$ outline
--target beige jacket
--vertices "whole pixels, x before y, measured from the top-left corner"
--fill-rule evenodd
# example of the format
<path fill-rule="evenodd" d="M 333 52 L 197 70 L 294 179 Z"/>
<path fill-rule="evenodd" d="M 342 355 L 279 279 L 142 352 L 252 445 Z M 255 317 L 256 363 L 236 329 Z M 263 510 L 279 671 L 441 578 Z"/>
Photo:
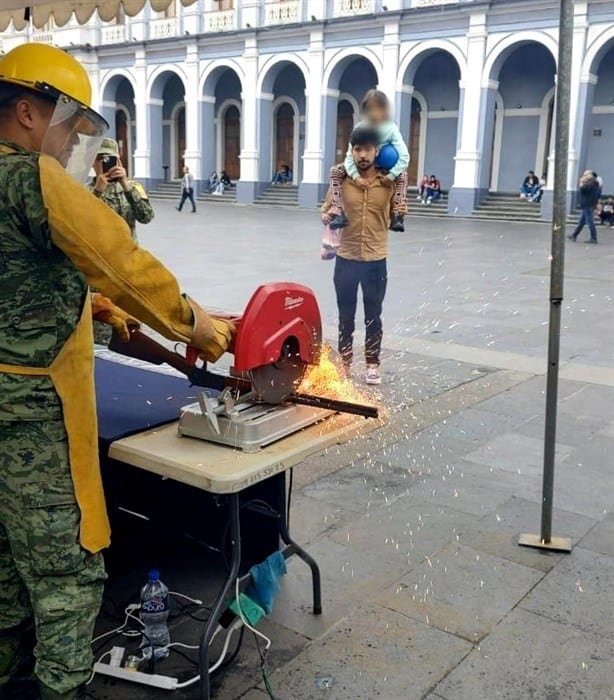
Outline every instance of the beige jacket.
<path fill-rule="evenodd" d="M 344 209 L 350 224 L 341 230 L 341 238 L 338 255 L 344 259 L 363 261 L 374 261 L 386 258 L 388 251 L 388 230 L 392 216 L 392 209 L 395 183 L 382 174 L 377 174 L 366 189 L 360 186 L 348 177 L 344 181 L 342 186 Z M 329 190 L 322 208 L 323 213 L 329 212 L 332 202 L 332 194 Z"/>

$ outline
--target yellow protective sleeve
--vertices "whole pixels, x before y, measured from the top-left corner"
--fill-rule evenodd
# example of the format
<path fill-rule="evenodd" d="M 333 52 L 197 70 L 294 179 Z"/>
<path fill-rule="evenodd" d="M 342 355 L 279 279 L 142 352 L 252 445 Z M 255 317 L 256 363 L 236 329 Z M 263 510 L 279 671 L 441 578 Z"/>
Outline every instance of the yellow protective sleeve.
<path fill-rule="evenodd" d="M 129 228 L 122 218 L 73 179 L 56 160 L 45 154 L 39 157 L 41 191 L 47 211 L 52 242 L 65 253 L 77 268 L 87 276 L 90 285 L 100 291 L 120 307 L 169 339 L 189 343 L 192 336 L 194 323 L 192 310 L 188 302 L 181 295 L 177 281 L 170 271 L 151 254 L 137 245 L 131 237 Z"/>

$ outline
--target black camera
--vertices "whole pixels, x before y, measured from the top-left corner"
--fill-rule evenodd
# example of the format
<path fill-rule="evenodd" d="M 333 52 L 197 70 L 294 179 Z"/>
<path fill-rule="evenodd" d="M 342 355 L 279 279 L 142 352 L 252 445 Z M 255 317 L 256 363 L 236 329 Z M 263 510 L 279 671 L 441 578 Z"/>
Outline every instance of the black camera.
<path fill-rule="evenodd" d="M 118 160 L 117 156 L 111 155 L 104 155 L 102 158 L 102 164 L 103 172 L 105 173 L 117 166 Z"/>

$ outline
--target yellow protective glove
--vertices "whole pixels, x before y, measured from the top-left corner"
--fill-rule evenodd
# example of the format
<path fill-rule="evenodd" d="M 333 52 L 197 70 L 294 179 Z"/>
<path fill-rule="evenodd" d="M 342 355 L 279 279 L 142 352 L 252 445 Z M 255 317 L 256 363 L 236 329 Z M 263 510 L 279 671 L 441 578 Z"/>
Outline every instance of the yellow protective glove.
<path fill-rule="evenodd" d="M 117 332 L 120 338 L 124 342 L 130 341 L 130 328 L 140 328 L 140 322 L 112 303 L 111 300 L 99 293 L 96 292 L 91 294 L 92 311 L 92 315 L 94 319 L 112 326 Z"/>
<path fill-rule="evenodd" d="M 236 330 L 234 324 L 227 320 L 212 317 L 191 298 L 186 297 L 193 311 L 194 323 L 190 345 L 198 349 L 203 360 L 210 362 L 215 362 L 228 350 L 233 340 Z"/>

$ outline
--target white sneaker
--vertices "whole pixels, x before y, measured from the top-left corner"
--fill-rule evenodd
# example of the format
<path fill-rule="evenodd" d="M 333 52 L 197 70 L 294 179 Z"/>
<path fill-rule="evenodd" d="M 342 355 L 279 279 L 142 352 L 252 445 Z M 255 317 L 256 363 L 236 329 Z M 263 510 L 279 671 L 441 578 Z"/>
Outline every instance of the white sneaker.
<path fill-rule="evenodd" d="M 429 197 L 427 200 L 427 205 L 430 205 L 432 202 L 432 198 Z"/>
<path fill-rule="evenodd" d="M 416 197 L 417 202 L 418 201 L 422 201 L 420 200 L 422 199 L 420 195 Z"/>
<path fill-rule="evenodd" d="M 378 365 L 367 365 L 366 379 L 365 377 L 366 384 L 373 385 L 380 385 L 382 382 L 381 374 Z"/>

